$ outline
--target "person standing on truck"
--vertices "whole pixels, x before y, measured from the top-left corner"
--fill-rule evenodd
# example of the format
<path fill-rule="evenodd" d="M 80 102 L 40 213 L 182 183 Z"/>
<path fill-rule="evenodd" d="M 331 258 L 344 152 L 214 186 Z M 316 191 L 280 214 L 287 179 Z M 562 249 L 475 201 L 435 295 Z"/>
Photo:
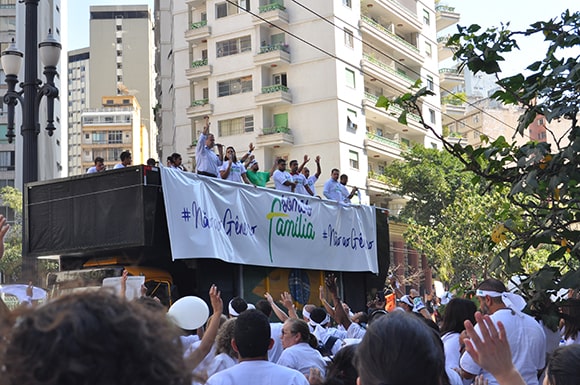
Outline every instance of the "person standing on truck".
<path fill-rule="evenodd" d="M 354 186 L 349 194 L 346 186 L 348 182 L 348 177 L 345 173 L 340 176 L 340 183 L 342 198 L 342 202 L 348 204 L 352 201 L 351 200 L 357 192 L 359 188 L 355 187 Z"/>
<path fill-rule="evenodd" d="M 267 183 L 270 179 L 272 175 L 275 171 L 277 164 L 277 160 L 273 164 L 271 168 L 268 172 L 263 172 L 259 171 L 259 164 L 255 159 L 251 159 L 246 167 L 246 175 L 251 183 L 256 186 L 265 187 Z"/>
<path fill-rule="evenodd" d="M 210 123 L 209 120 L 209 116 L 204 116 L 205 124 L 196 146 L 196 170 L 197 174 L 216 178 L 219 174 L 219 168 L 223 163 L 223 145 L 215 142 L 215 138 L 213 134 L 209 132 Z M 217 146 L 219 155 L 213 151 L 213 146 Z"/>
<path fill-rule="evenodd" d="M 229 146 L 226 150 L 226 155 L 224 159 L 225 160 L 220 168 L 220 176 L 222 179 L 229 180 L 234 182 L 250 184 L 246 174 L 247 172 L 242 162 L 243 162 L 243 158 L 242 161 L 238 161 L 234 147 Z"/>
<path fill-rule="evenodd" d="M 104 159 L 101 157 L 96 157 L 94 160 L 94 166 L 90 167 L 87 171 L 87 174 L 95 173 L 104 171 L 106 167 L 105 167 L 104 163 Z"/>
<path fill-rule="evenodd" d="M 277 163 L 278 169 L 274 172 L 273 177 L 274 182 L 276 191 L 277 190 L 290 192 L 294 192 L 296 185 L 291 175 L 286 170 L 286 159 L 278 159 Z"/>
<path fill-rule="evenodd" d="M 113 169 L 117 169 L 127 167 L 131 165 L 132 163 L 132 156 L 130 152 L 131 151 L 123 151 L 120 155 L 120 157 L 121 163 L 116 164 Z"/>
<path fill-rule="evenodd" d="M 304 154 L 304 159 L 303 163 L 298 167 L 298 160 L 292 160 L 290 163 L 290 173 L 293 179 L 296 184 L 295 192 L 302 195 L 314 195 L 307 184 L 306 177 L 302 173 L 302 171 L 307 162 L 310 160 L 308 156 Z"/>
<path fill-rule="evenodd" d="M 338 181 L 339 175 L 340 173 L 338 169 L 335 168 L 331 170 L 331 177 L 324 185 L 323 194 L 327 199 L 338 202 L 342 202 L 343 199 L 341 191 L 341 185 Z"/>
<path fill-rule="evenodd" d="M 308 167 L 303 167 L 302 172 L 306 180 L 304 187 L 308 186 L 309 187 L 311 192 L 310 195 L 315 196 L 316 196 L 315 184 L 321 174 L 320 157 L 321 156 L 316 156 L 315 161 L 315 162 L 317 166 L 317 170 L 315 174 L 311 176 L 310 171 Z"/>

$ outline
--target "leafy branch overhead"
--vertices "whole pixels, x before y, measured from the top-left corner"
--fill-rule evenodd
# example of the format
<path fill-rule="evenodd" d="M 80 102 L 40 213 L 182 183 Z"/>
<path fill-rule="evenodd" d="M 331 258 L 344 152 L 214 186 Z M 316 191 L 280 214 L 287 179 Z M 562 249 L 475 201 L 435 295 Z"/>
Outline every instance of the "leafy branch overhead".
<path fill-rule="evenodd" d="M 443 136 L 423 121 L 423 125 L 441 140 L 446 150 L 456 157 L 473 176 L 473 181 L 488 186 L 488 192 L 506 191 L 505 197 L 516 209 L 509 212 L 496 229 L 490 244 L 504 244 L 491 265 L 507 276 L 525 275 L 521 285 L 529 299 L 539 300 L 538 293 L 552 293 L 563 287 L 580 289 L 580 274 L 577 269 L 580 264 L 580 128 L 577 123 L 580 101 L 580 12 L 571 13 L 568 9 L 557 18 L 536 22 L 523 31 L 512 31 L 509 24 L 484 30 L 479 26 L 460 27 L 446 44 L 455 50 L 455 59 L 474 73 L 495 74 L 499 89 L 490 97 L 506 105 L 514 105 L 523 109 L 513 135 L 529 136 L 529 125 L 541 115 L 547 123 L 547 142 L 530 141 L 520 146 L 503 137 L 491 138 L 483 136 L 481 147 L 465 146 L 447 141 Z M 525 39 L 535 35 L 542 36 L 547 46 L 544 59 L 531 63 L 517 75 L 501 78 L 501 67 L 507 53 L 518 49 L 518 39 Z M 376 106 L 387 107 L 392 104 L 421 116 L 422 97 L 429 94 L 425 87 L 392 100 L 381 97 Z M 538 270 L 526 270 L 525 258 L 531 251 L 540 248 L 549 252 L 547 264 Z M 558 134 L 549 127 L 557 121 L 567 126 L 564 134 Z M 398 121 L 406 123 L 402 113 Z"/>

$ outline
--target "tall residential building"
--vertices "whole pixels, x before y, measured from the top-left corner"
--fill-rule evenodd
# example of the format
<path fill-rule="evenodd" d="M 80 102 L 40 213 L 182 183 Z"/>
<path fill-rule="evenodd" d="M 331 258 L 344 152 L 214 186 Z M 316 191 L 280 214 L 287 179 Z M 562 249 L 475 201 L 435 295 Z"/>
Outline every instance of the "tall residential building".
<path fill-rule="evenodd" d="M 154 88 L 155 75 L 153 63 L 154 56 L 153 43 L 153 26 L 150 11 L 147 5 L 121 5 L 117 6 L 90 6 L 90 56 L 89 60 L 90 70 L 88 75 L 90 87 L 87 93 L 89 97 L 87 105 L 91 108 L 100 108 L 101 98 L 108 95 L 129 96 L 136 97 L 141 107 L 141 122 L 144 126 L 143 139 L 149 145 L 142 151 L 143 158 L 156 157 L 157 152 L 156 145 L 157 130 L 153 117 L 153 110 L 155 97 Z M 133 153 L 134 163 L 141 155 Z"/>
<path fill-rule="evenodd" d="M 346 0 L 303 2 L 304 8 L 290 0 L 239 0 L 237 6 L 222 0 L 156 0 L 156 66 L 159 72 L 157 86 L 159 124 L 163 159 L 176 150 L 194 164 L 194 146 L 202 126 L 202 116 L 210 114 L 217 141 L 235 147 L 240 153 L 252 141 L 257 147 L 255 155 L 262 169 L 269 169 L 276 157 L 300 159 L 307 153 L 312 160 L 317 154 L 321 156 L 322 174 L 315 187 L 320 195 L 333 167 L 349 175 L 349 186 L 358 186 L 362 193 L 362 202 L 385 207 L 399 207 L 403 199 L 393 196 L 379 175 L 387 164 L 401 157 L 401 151 L 414 142 L 430 147 L 440 147 L 438 140 L 418 122 L 418 115 L 408 114 L 407 125 L 398 123 L 399 110 L 374 107 L 379 95 L 396 96 L 404 93 L 419 79 L 435 91 L 439 86 L 436 31 L 436 13 L 433 1 L 399 0 Z M 440 99 L 437 95 L 423 99 L 420 112 L 428 123 L 441 133 Z"/>
<path fill-rule="evenodd" d="M 81 113 L 82 141 L 81 149 L 82 155 L 81 168 L 85 171 L 94 164 L 93 160 L 97 157 L 103 157 L 106 168 L 111 170 L 116 163 L 120 162 L 119 157 L 122 151 L 129 150 L 132 154 L 134 164 L 144 164 L 147 159 L 145 150 L 149 145 L 144 134 L 146 129 L 141 120 L 141 108 L 136 97 L 129 95 L 115 95 L 101 97 L 101 108 L 86 109 Z"/>
<path fill-rule="evenodd" d="M 1 109 L 0 110 L 0 188 L 7 186 L 15 186 L 15 142 L 9 144 L 6 136 L 7 130 L 7 106 L 0 102 Z M 7 49 L 13 39 L 16 35 L 16 0 L 9 0 L 2 3 L 0 7 L 0 51 Z M 0 95 L 4 95 L 7 90 L 7 85 L 5 81 L 5 72 L 0 68 Z M 12 210 L 4 206 L 0 206 L 0 213 L 6 217 L 9 221 L 14 221 L 14 214 Z"/>
<path fill-rule="evenodd" d="M 88 47 L 83 49 L 73 50 L 68 53 L 68 150 L 68 175 L 78 175 L 87 171 L 83 169 L 81 148 L 82 138 L 82 134 L 81 113 L 88 107 L 89 95 L 89 81 L 88 76 L 90 51 Z"/>
<path fill-rule="evenodd" d="M 39 113 L 40 133 L 38 137 L 38 180 L 44 180 L 61 177 L 64 167 L 61 152 L 61 142 L 63 135 L 61 121 L 61 100 L 65 99 L 64 93 L 66 89 L 66 77 L 62 71 L 64 60 L 60 60 L 56 70 L 61 75 L 54 80 L 60 92 L 60 99 L 54 99 L 54 124 L 56 129 L 51 137 L 46 131 L 47 111 L 44 97 L 40 106 Z M 39 43 L 45 40 L 50 30 L 57 41 L 62 41 L 61 24 L 61 0 L 45 0 L 38 3 L 37 39 Z M 22 190 L 22 170 L 23 166 L 22 151 L 23 144 L 20 129 L 22 122 L 22 111 L 19 104 L 16 108 L 15 131 L 16 136 L 15 157 L 15 186 Z M 25 33 L 27 29 L 25 14 L 25 4 L 21 2 L 16 2 L 16 32 L 15 41 L 17 48 L 23 52 L 25 51 Z M 39 55 L 38 60 L 38 78 L 44 82 L 43 67 Z M 20 81 L 24 81 L 24 62 L 18 77 Z M 7 5 L 11 5 L 11 1 L 6 1 Z M 6 10 L 1 6 L 0 12 Z M 62 48 L 66 53 L 66 47 Z"/>

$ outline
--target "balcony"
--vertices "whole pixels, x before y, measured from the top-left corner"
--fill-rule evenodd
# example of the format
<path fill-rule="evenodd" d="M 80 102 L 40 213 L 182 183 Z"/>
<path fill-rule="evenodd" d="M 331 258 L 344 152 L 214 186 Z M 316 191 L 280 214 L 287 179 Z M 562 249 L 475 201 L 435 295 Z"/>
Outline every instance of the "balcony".
<path fill-rule="evenodd" d="M 363 72 L 367 73 L 374 78 L 386 79 L 389 85 L 398 86 L 403 91 L 405 91 L 414 84 L 416 80 L 408 76 L 403 72 L 397 69 L 392 66 L 382 62 L 374 57 L 363 52 L 363 59 L 361 62 Z"/>
<path fill-rule="evenodd" d="M 255 105 L 271 105 L 290 104 L 292 103 L 292 99 L 289 88 L 283 85 L 274 85 L 262 87 L 260 94 L 255 96 Z"/>
<path fill-rule="evenodd" d="M 417 64 L 422 64 L 424 60 L 423 56 L 417 47 L 396 34 L 392 31 L 377 22 L 366 16 L 362 16 L 359 24 L 362 34 L 366 33 L 383 42 L 393 51 L 410 59 L 414 60 Z"/>
<path fill-rule="evenodd" d="M 196 148 L 198 141 L 199 140 L 195 139 L 191 142 L 193 143 L 187 147 L 187 155 L 191 157 L 194 157 L 196 153 Z"/>
<path fill-rule="evenodd" d="M 456 86 L 463 83 L 464 79 L 463 74 L 459 72 L 454 68 L 439 68 L 440 80 L 440 86 L 445 89 L 451 89 Z"/>
<path fill-rule="evenodd" d="M 202 117 L 205 115 L 211 115 L 213 111 L 213 105 L 208 102 L 210 101 L 206 98 L 207 99 L 201 99 L 193 101 L 190 107 L 187 108 L 186 112 L 187 118 L 197 118 Z"/>
<path fill-rule="evenodd" d="M 194 8 L 197 8 L 205 4 L 206 0 L 185 0 L 185 3 L 190 6 Z"/>
<path fill-rule="evenodd" d="M 186 69 L 185 75 L 188 80 L 193 81 L 200 80 L 206 78 L 211 75 L 212 71 L 212 67 L 208 63 L 208 59 L 198 60 L 193 62 L 190 68 Z"/>
<path fill-rule="evenodd" d="M 416 12 L 406 7 L 398 0 L 367 0 L 363 5 L 361 1 L 361 13 L 367 13 L 372 9 L 379 13 L 388 15 L 389 20 L 396 24 L 403 24 L 412 28 L 417 32 L 421 32 L 423 25 Z"/>
<path fill-rule="evenodd" d="M 294 139 L 290 129 L 286 127 L 275 126 L 262 129 L 263 134 L 258 136 L 256 142 L 258 146 L 274 147 L 277 148 L 285 146 L 294 146 Z"/>
<path fill-rule="evenodd" d="M 289 48 L 287 44 L 274 44 L 272 45 L 267 45 L 261 46 L 258 54 L 254 56 L 254 64 L 257 65 L 267 65 L 267 66 L 275 64 L 277 65 L 282 64 L 290 64 L 290 57 Z"/>
<path fill-rule="evenodd" d="M 276 25 L 282 27 L 287 27 L 289 22 L 289 16 L 286 9 L 283 5 L 276 2 L 264 5 L 258 7 L 258 16 L 253 16 L 252 18 L 254 25 L 265 24 Z"/>
<path fill-rule="evenodd" d="M 368 156 L 376 158 L 391 159 L 389 160 L 395 159 L 399 160 L 402 159 L 400 155 L 402 148 L 400 141 L 391 139 L 369 132 L 366 132 L 366 137 L 364 141 L 364 146 Z"/>
<path fill-rule="evenodd" d="M 454 7 L 450 7 L 445 5 L 436 5 L 436 30 L 440 31 L 446 28 L 459 22 L 460 18 L 460 14 L 456 12 Z"/>
<path fill-rule="evenodd" d="M 185 32 L 185 40 L 190 43 L 197 44 L 205 40 L 211 36 L 211 28 L 207 24 L 206 20 L 190 24 L 190 29 Z"/>
<path fill-rule="evenodd" d="M 413 113 L 407 113 L 407 126 L 398 122 L 398 118 L 403 111 L 400 107 L 392 105 L 389 106 L 388 110 L 376 107 L 378 97 L 369 93 L 365 92 L 365 97 L 363 100 L 363 107 L 375 113 L 380 121 L 392 127 L 394 123 L 398 124 L 399 129 L 404 132 L 408 131 L 412 128 L 415 133 L 420 133 L 424 136 L 425 130 L 422 124 L 419 116 Z"/>
<path fill-rule="evenodd" d="M 447 41 L 450 39 L 451 35 L 445 35 L 437 38 L 438 48 L 438 58 L 439 62 L 448 59 L 452 57 L 454 53 L 454 49 L 446 46 Z"/>

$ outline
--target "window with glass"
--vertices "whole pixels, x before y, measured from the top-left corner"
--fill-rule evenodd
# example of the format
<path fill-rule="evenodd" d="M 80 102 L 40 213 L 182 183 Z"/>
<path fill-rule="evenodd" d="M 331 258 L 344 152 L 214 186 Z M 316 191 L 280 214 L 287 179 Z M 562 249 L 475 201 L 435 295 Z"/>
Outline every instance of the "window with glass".
<path fill-rule="evenodd" d="M 15 151 L 0 151 L 0 171 L 12 171 L 14 170 L 15 160 Z"/>
<path fill-rule="evenodd" d="M 352 6 L 352 1 L 350 0 L 342 0 L 343 5 L 349 8 L 353 7 Z"/>
<path fill-rule="evenodd" d="M 252 76 L 247 76 L 241 78 L 226 80 L 218 83 L 218 97 L 228 96 L 231 95 L 243 93 L 252 92 Z"/>
<path fill-rule="evenodd" d="M 355 72 L 347 68 L 345 69 L 346 83 L 347 87 L 354 88 L 355 88 Z"/>
<path fill-rule="evenodd" d="M 227 2 L 222 2 L 224 3 L 219 3 L 215 5 L 216 9 L 216 18 L 221 18 L 236 14 L 238 13 L 238 5 Z"/>
<path fill-rule="evenodd" d="M 226 136 L 237 135 L 245 133 L 254 131 L 254 120 L 253 116 L 246 116 L 242 117 L 218 121 L 218 132 L 219 136 Z"/>
<path fill-rule="evenodd" d="M 432 123 L 436 123 L 436 114 L 434 110 L 433 109 L 429 109 L 430 122 Z"/>
<path fill-rule="evenodd" d="M 350 47 L 348 48 L 353 48 L 354 42 L 354 35 L 352 31 L 345 28 L 344 31 L 344 42 L 345 46 Z"/>
<path fill-rule="evenodd" d="M 216 57 L 223 57 L 251 51 L 251 40 L 250 36 L 243 36 L 243 37 L 221 41 L 216 43 Z"/>
<path fill-rule="evenodd" d="M 108 144 L 121 144 L 122 142 L 122 131 L 118 130 L 120 131 L 109 131 L 108 134 Z"/>
<path fill-rule="evenodd" d="M 427 82 L 427 86 L 428 90 L 433 91 L 434 91 L 434 81 L 432 76 L 428 75 L 426 76 Z"/>
<path fill-rule="evenodd" d="M 92 143 L 101 144 L 106 144 L 107 142 L 107 133 L 105 132 L 93 132 L 92 135 Z"/>
<path fill-rule="evenodd" d="M 426 56 L 431 57 L 432 57 L 432 48 L 431 44 L 426 42 L 425 45 L 425 52 Z"/>
<path fill-rule="evenodd" d="M 354 169 L 359 169 L 359 156 L 358 152 L 350 150 L 349 151 L 349 163 L 351 168 Z"/>
<path fill-rule="evenodd" d="M 8 139 L 6 136 L 6 135 L 8 131 L 7 124 L 0 124 L 0 144 L 4 144 L 8 143 Z"/>
<path fill-rule="evenodd" d="M 423 9 L 423 23 L 426 25 L 430 25 L 430 14 L 428 10 L 427 9 Z"/>

